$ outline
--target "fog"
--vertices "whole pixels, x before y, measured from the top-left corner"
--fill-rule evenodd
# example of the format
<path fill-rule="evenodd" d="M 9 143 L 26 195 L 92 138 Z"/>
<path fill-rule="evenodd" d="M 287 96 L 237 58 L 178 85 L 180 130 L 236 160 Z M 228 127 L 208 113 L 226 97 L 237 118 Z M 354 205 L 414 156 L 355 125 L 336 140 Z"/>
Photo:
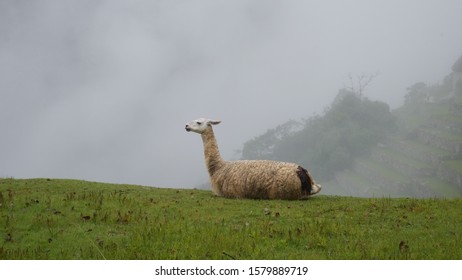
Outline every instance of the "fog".
<path fill-rule="evenodd" d="M 387 102 L 393 108 L 401 106 L 407 87 L 417 82 L 436 83 L 450 73 L 450 67 L 462 53 L 462 1 L 367 1 L 268 1 L 264 0 L 230 1 L 205 0 L 195 1 L 69 1 L 64 0 L 34 1 L 0 0 L 0 177 L 30 178 L 34 177 L 65 178 L 166 187 L 194 187 L 207 181 L 200 135 L 185 132 L 185 123 L 201 116 L 223 120 L 214 130 L 224 159 L 235 159 L 244 142 L 287 120 L 305 118 L 322 113 L 335 97 L 339 89 L 349 85 L 349 76 L 376 75 L 364 94 L 370 98 Z"/>

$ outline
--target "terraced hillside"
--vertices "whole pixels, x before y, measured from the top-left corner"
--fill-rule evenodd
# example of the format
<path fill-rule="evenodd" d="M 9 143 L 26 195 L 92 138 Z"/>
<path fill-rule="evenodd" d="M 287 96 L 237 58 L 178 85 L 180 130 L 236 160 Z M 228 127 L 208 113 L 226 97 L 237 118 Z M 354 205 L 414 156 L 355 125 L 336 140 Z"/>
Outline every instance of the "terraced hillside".
<path fill-rule="evenodd" d="M 362 196 L 380 196 L 441 197 L 462 197 L 462 121 L 461 98 L 457 94 L 450 93 L 437 101 L 424 101 L 406 105 L 394 112 L 398 120 L 399 128 L 397 132 L 386 137 L 367 155 L 356 159 L 352 168 L 336 173 L 334 181 L 326 182 L 325 193 L 341 193 L 345 195 Z"/>

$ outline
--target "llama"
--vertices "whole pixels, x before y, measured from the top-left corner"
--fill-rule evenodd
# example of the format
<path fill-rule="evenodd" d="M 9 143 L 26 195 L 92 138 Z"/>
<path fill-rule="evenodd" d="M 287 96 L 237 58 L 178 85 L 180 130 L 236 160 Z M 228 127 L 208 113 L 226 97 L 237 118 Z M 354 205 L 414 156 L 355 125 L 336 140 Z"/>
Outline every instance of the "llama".
<path fill-rule="evenodd" d="M 307 170 L 297 164 L 284 162 L 264 160 L 251 160 L 229 161 L 222 160 L 212 126 L 221 123 L 219 121 L 202 118 L 186 124 L 186 131 L 199 133 L 202 138 L 204 148 L 205 162 L 209 174 L 213 192 L 217 195 L 232 198 L 271 199 L 285 199 L 289 200 L 300 199 L 305 199 L 317 193 L 321 190 L 321 185 L 317 184 Z"/>

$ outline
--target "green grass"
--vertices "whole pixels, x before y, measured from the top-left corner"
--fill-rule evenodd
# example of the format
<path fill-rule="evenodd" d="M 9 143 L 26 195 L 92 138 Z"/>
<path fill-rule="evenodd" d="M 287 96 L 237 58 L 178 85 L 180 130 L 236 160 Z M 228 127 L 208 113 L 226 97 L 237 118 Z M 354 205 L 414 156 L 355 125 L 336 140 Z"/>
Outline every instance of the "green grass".
<path fill-rule="evenodd" d="M 209 191 L 193 190 L 160 189 L 137 186 L 106 184 L 72 180 L 40 179 L 19 180 L 15 179 L 0 179 L 0 259 L 462 259 L 462 199 L 441 200 L 433 199 L 404 199 L 376 198 L 370 199 L 319 195 L 305 201 L 227 199 L 214 196 Z"/>

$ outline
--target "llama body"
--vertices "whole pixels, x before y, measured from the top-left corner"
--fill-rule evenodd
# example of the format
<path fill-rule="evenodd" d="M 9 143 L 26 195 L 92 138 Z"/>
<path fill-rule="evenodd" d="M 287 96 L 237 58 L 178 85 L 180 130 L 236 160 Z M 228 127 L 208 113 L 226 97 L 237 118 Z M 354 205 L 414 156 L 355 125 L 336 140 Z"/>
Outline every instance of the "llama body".
<path fill-rule="evenodd" d="M 186 124 L 186 130 L 195 132 L 201 134 L 204 147 L 204 154 L 206 164 L 209 174 L 213 192 L 220 196 L 235 198 L 274 199 L 304 199 L 321 191 L 321 186 L 315 183 L 308 171 L 299 165 L 292 163 L 264 160 L 225 161 L 221 157 L 212 127 L 221 122 L 204 119 L 200 119 Z"/>

